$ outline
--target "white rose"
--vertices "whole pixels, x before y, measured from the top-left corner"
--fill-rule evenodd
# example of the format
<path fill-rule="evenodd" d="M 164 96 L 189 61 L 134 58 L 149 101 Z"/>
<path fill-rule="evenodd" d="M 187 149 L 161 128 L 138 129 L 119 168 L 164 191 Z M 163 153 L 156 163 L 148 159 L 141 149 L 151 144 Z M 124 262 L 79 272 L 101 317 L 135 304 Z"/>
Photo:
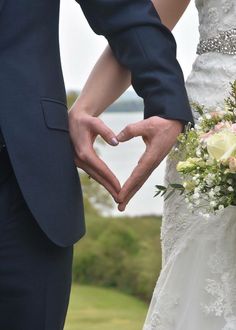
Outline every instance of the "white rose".
<path fill-rule="evenodd" d="M 236 149 L 236 136 L 233 132 L 227 131 L 221 131 L 221 132 L 214 134 L 207 139 L 207 148 L 209 155 L 213 158 L 217 160 L 226 161 L 228 160 L 230 156 L 232 156 Z"/>

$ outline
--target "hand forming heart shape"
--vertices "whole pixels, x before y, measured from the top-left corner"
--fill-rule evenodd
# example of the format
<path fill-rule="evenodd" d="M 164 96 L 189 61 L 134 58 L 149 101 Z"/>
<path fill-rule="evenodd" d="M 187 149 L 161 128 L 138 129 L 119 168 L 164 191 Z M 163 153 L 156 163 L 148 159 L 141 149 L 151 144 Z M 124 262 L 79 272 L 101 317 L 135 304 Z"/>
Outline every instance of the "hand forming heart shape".
<path fill-rule="evenodd" d="M 129 201 L 142 186 L 154 170 L 160 163 L 168 153 L 176 141 L 177 137 L 183 128 L 183 123 L 177 120 L 166 119 L 155 116 L 129 125 L 116 136 L 112 130 L 103 123 L 101 119 L 92 116 L 82 112 L 72 112 L 69 113 L 69 120 L 70 134 L 75 153 L 75 162 L 77 166 L 81 168 L 93 178 L 105 187 L 113 197 L 118 204 L 118 210 L 124 211 Z M 93 147 L 94 141 L 99 134 L 108 144 L 114 146 L 121 142 L 125 142 L 140 135 L 146 145 L 146 149 L 131 174 L 122 187 L 114 174 L 104 162 L 97 155 Z"/>

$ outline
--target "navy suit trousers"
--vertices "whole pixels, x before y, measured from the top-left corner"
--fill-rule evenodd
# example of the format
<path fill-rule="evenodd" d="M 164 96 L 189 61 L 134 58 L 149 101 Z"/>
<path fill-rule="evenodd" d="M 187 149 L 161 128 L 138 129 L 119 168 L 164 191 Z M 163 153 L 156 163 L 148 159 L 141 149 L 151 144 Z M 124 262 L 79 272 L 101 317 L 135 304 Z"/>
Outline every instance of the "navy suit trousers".
<path fill-rule="evenodd" d="M 23 198 L 11 166 L 6 149 L 0 153 L 0 268 L 0 330 L 62 330 L 64 326 L 65 318 L 67 310 L 71 285 L 71 273 L 72 265 L 73 247 L 62 248 L 51 242 L 40 228 L 30 212 Z"/>

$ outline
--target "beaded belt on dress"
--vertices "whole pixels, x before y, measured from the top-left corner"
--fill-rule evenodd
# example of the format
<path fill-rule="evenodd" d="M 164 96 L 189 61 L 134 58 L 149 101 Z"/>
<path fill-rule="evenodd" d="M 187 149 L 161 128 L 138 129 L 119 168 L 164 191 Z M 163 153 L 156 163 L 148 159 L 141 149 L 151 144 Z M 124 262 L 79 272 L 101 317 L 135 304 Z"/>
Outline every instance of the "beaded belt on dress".
<path fill-rule="evenodd" d="M 197 48 L 197 54 L 201 55 L 202 54 L 210 52 L 215 52 L 232 55 L 236 55 L 236 28 L 220 32 L 219 34 L 214 37 L 205 40 L 201 40 Z"/>

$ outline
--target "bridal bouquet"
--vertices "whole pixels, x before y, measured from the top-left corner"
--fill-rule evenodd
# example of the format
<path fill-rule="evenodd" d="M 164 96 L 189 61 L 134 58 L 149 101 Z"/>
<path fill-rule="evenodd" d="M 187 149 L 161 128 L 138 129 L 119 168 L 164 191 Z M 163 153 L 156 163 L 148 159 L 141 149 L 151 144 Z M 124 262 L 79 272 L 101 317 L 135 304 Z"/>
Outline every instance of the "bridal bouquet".
<path fill-rule="evenodd" d="M 225 101 L 225 108 L 220 111 L 210 112 L 203 107 L 195 104 L 196 110 L 199 114 L 198 122 L 193 129 L 190 124 L 186 126 L 185 132 L 179 135 L 177 145 L 169 156 L 177 160 L 177 169 L 181 178 L 181 183 L 169 183 L 167 187 L 158 185 L 156 186 L 157 190 L 156 196 L 160 194 L 168 198 L 177 190 L 184 196 L 189 208 L 193 210 L 199 208 L 204 210 L 203 214 L 209 217 L 209 213 L 214 213 L 231 205 L 236 205 L 236 80 L 232 85 L 232 90 L 229 97 Z"/>

